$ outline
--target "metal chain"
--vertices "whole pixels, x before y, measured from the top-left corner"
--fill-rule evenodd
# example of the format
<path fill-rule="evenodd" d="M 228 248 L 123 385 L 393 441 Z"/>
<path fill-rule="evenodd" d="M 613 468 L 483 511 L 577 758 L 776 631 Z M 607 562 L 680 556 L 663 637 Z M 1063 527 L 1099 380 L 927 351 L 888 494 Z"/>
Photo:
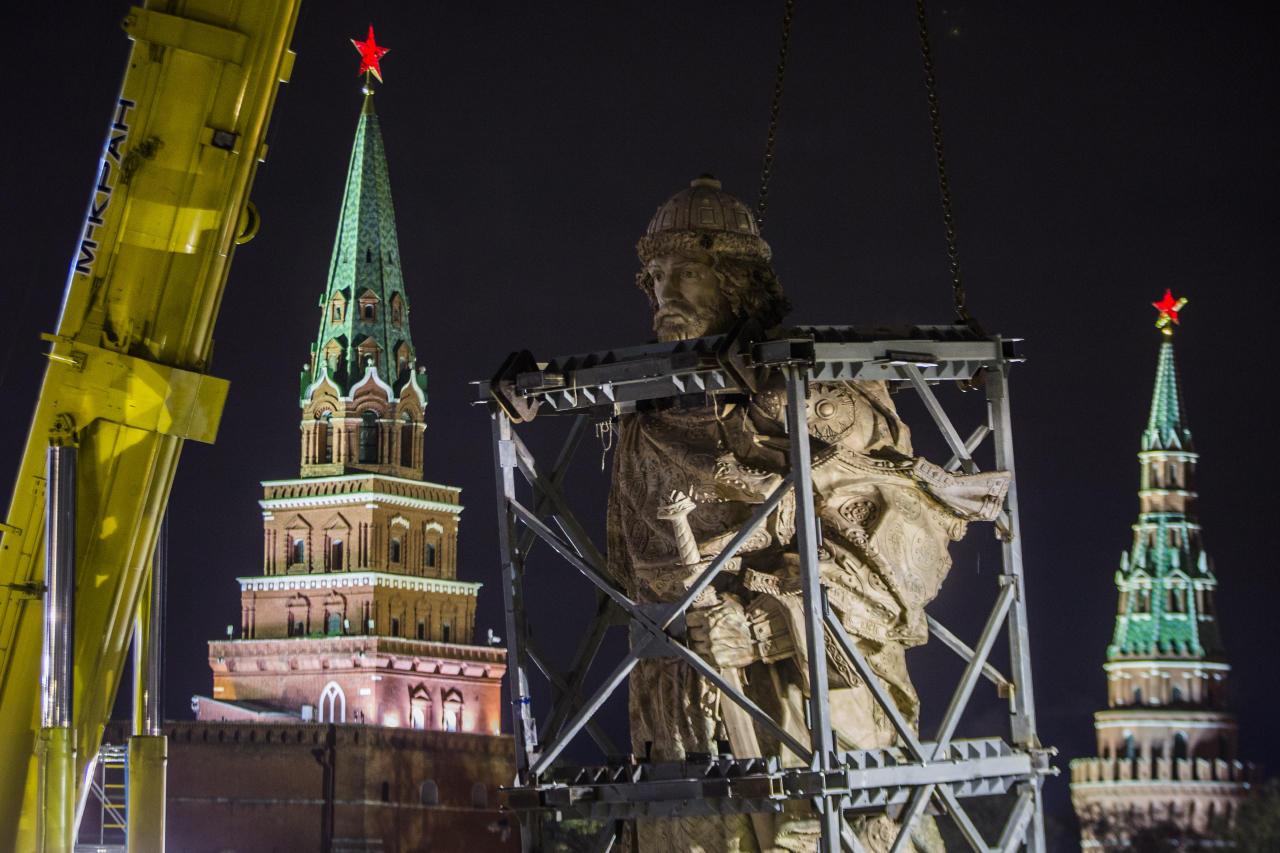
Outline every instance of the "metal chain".
<path fill-rule="evenodd" d="M 793 14 L 794 0 L 786 0 L 785 4 L 775 81 L 772 99 L 756 214 L 757 225 L 763 227 L 773 166 L 776 134 L 783 92 L 783 87 L 788 55 L 790 33 Z"/>
<path fill-rule="evenodd" d="M 934 149 L 942 207 L 955 311 L 960 321 L 967 324 L 973 323 L 966 306 L 966 296 L 962 281 L 956 228 L 952 208 L 950 188 L 944 151 L 942 124 L 924 0 L 916 0 L 916 7 Z"/>

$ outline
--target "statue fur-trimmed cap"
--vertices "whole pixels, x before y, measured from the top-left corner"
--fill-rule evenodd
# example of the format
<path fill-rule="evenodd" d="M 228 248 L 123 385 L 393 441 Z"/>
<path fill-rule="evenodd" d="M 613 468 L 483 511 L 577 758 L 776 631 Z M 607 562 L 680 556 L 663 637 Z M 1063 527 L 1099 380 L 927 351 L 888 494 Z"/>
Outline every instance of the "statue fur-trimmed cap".
<path fill-rule="evenodd" d="M 636 248 L 640 263 L 646 264 L 655 257 L 673 253 L 689 255 L 700 251 L 722 256 L 758 259 L 767 263 L 771 258 L 771 249 L 761 236 L 754 214 L 743 202 L 723 191 L 720 181 L 708 174 L 692 180 L 689 187 L 678 192 L 658 208 Z"/>

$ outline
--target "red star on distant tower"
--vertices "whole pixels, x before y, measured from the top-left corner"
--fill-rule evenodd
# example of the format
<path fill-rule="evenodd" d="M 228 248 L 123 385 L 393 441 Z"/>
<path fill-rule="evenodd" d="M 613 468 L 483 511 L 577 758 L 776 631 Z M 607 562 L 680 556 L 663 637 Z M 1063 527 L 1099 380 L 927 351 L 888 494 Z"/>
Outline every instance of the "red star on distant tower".
<path fill-rule="evenodd" d="M 390 50 L 376 44 L 373 28 L 370 24 L 367 40 L 362 42 L 352 39 L 351 41 L 361 55 L 361 65 L 358 73 L 371 73 L 381 83 L 382 79 L 378 60 Z"/>
<path fill-rule="evenodd" d="M 1163 298 L 1159 301 L 1151 304 L 1158 310 L 1159 314 L 1155 324 L 1165 335 L 1172 335 L 1172 324 L 1179 324 L 1178 314 L 1189 301 L 1184 297 L 1175 299 L 1172 295 L 1171 290 L 1167 289 Z"/>

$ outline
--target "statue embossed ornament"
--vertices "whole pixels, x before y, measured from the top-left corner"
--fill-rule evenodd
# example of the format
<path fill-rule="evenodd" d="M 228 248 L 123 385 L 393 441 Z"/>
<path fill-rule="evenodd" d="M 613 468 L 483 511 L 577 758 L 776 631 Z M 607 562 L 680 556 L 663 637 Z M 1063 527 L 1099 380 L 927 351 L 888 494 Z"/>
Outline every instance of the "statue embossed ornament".
<path fill-rule="evenodd" d="M 994 520 L 1010 481 L 1006 472 L 955 475 L 911 454 L 910 436 L 881 382 L 813 383 L 807 401 L 816 510 L 822 529 L 820 573 L 836 613 L 909 723 L 916 725 L 919 703 L 905 666 L 905 650 L 926 640 L 925 606 L 934 598 L 951 565 L 947 543 L 962 538 L 969 520 Z M 780 379 L 753 395 L 708 406 L 637 412 L 620 418 L 608 510 L 608 563 L 617 580 L 642 604 L 677 600 L 789 471 L 784 389 Z M 763 332 L 777 327 L 789 309 L 751 211 L 705 176 L 661 205 L 636 249 L 642 266 L 636 281 L 649 297 L 658 337 L 670 341 L 726 332 L 744 322 Z M 808 687 L 794 495 L 788 495 L 687 613 L 688 643 L 800 741 L 808 742 L 804 713 Z M 656 761 L 680 760 L 689 752 L 715 752 L 726 739 L 737 756 L 777 756 L 787 766 L 799 760 L 705 680 L 674 659 L 643 659 L 630 674 L 630 709 L 633 750 Z M 806 803 L 792 803 L 781 815 L 639 819 L 636 838 L 640 851 L 816 851 L 819 825 Z M 898 735 L 866 686 L 835 649 L 831 649 L 831 715 L 841 749 L 893 746 Z M 898 830 L 893 821 L 885 816 L 853 819 L 854 828 L 867 851 L 887 852 Z M 918 820 L 912 838 L 917 851 L 943 850 L 933 819 Z"/>

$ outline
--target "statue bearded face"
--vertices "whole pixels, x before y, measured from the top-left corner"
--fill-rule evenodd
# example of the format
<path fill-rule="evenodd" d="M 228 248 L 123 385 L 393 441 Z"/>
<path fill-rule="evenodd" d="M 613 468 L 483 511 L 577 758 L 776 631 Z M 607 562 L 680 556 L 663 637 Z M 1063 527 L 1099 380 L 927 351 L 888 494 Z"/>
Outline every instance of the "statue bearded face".
<path fill-rule="evenodd" d="M 733 326 L 735 313 L 725 294 L 723 276 L 715 271 L 708 261 L 681 254 L 668 254 L 655 257 L 646 264 L 645 272 L 652 281 L 655 307 L 653 327 L 660 341 L 684 340 L 727 331 Z"/>

